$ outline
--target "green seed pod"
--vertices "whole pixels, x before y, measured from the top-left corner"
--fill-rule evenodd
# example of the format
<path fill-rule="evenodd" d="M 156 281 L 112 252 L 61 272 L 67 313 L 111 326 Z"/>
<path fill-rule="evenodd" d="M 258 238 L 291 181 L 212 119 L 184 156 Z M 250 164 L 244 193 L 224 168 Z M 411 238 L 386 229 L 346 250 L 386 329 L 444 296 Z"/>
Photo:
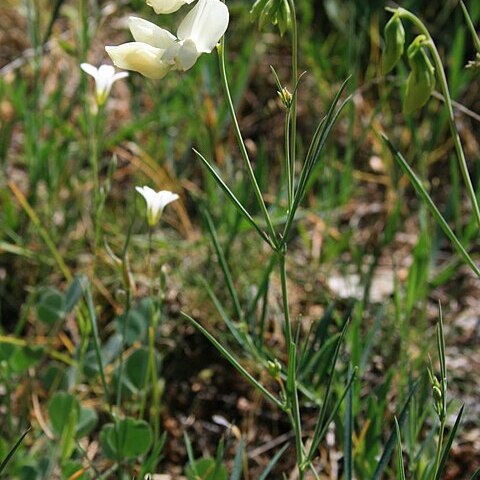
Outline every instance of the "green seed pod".
<path fill-rule="evenodd" d="M 383 52 L 381 65 L 383 74 L 389 73 L 396 65 L 403 54 L 405 41 L 405 33 L 404 28 L 399 16 L 395 14 L 386 25 L 384 30 L 385 42 L 385 48 Z"/>
<path fill-rule="evenodd" d="M 408 77 L 404 107 L 404 113 L 410 113 L 424 106 L 428 100 L 435 86 L 435 70 L 427 54 L 424 44 L 426 37 L 420 34 L 412 43 L 409 47 L 407 52 L 411 71 Z"/>

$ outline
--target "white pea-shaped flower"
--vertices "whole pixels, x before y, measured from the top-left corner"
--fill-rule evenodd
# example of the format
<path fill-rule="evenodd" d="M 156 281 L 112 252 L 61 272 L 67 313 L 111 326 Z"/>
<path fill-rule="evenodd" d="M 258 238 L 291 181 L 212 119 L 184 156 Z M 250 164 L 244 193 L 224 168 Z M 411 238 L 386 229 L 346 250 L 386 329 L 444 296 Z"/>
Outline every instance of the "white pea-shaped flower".
<path fill-rule="evenodd" d="M 158 192 L 147 186 L 140 187 L 136 187 L 137 192 L 141 194 L 145 200 L 147 207 L 147 220 L 150 227 L 155 226 L 158 222 L 165 207 L 170 203 L 178 199 L 178 195 L 169 191 L 158 191 Z"/>
<path fill-rule="evenodd" d="M 180 9 L 183 5 L 187 4 L 191 4 L 194 0 L 147 0 L 147 4 L 152 7 L 157 14 L 167 14 L 175 12 Z"/>
<path fill-rule="evenodd" d="M 135 41 L 117 46 L 109 46 L 105 47 L 114 64 L 120 68 L 138 72 L 149 78 L 156 79 L 161 79 L 171 70 L 185 71 L 191 68 L 202 53 L 210 53 L 214 48 L 226 31 L 229 20 L 229 14 L 227 6 L 220 0 L 199 0 L 192 10 L 187 14 L 180 24 L 176 36 L 152 23 L 136 17 L 129 17 L 129 27 Z M 155 8 L 160 6 L 160 1 L 148 3 Z M 174 4 L 173 0 L 167 0 L 165 4 Z"/>
<path fill-rule="evenodd" d="M 86 63 L 82 63 L 80 66 L 83 71 L 94 78 L 95 82 L 95 97 L 97 105 L 100 106 L 104 104 L 110 93 L 112 86 L 117 80 L 128 77 L 128 72 L 115 72 L 115 68 L 110 65 L 102 65 L 98 68 L 93 65 Z"/>

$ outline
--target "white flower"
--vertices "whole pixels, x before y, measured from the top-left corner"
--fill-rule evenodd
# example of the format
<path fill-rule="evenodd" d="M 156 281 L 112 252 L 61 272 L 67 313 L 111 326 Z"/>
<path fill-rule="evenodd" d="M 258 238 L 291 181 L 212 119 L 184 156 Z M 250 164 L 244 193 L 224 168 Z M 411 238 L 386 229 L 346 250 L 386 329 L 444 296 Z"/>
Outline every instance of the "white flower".
<path fill-rule="evenodd" d="M 136 187 L 137 192 L 141 194 L 145 200 L 147 207 L 147 220 L 150 227 L 152 227 L 158 222 L 165 207 L 170 203 L 178 199 L 178 195 L 169 191 L 161 191 L 157 192 L 148 186 L 138 187 Z"/>
<path fill-rule="evenodd" d="M 176 37 L 168 31 L 148 21 L 135 17 L 130 17 L 129 26 L 135 41 L 117 46 L 107 46 L 106 50 L 114 63 L 118 67 L 139 72 L 148 78 L 157 79 L 163 78 L 169 70 L 176 70 L 185 71 L 191 68 L 202 53 L 210 53 L 226 31 L 229 20 L 229 14 L 227 6 L 219 0 L 199 0 L 195 7 L 187 14 L 179 26 Z"/>
<path fill-rule="evenodd" d="M 147 0 L 146 3 L 154 9 L 155 13 L 160 14 L 167 14 L 175 12 L 180 9 L 183 5 L 187 4 L 191 4 L 194 0 Z"/>
<path fill-rule="evenodd" d="M 80 66 L 83 71 L 94 78 L 96 89 L 96 96 L 95 94 L 96 101 L 99 106 L 103 105 L 107 99 L 114 82 L 120 79 L 128 77 L 128 72 L 121 72 L 115 73 L 115 68 L 110 65 L 102 65 L 98 68 L 88 63 L 82 63 Z"/>

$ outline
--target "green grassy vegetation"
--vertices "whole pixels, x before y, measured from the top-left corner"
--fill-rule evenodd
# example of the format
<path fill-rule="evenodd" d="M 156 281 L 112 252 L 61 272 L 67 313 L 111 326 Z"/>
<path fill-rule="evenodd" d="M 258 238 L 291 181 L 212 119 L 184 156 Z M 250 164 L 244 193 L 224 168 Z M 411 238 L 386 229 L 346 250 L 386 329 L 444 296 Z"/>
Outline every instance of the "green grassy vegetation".
<path fill-rule="evenodd" d="M 218 48 L 201 56 L 188 72 L 173 71 L 156 81 L 134 72 L 116 82 L 105 101 L 95 101 L 95 81 L 80 68 L 80 63 L 112 64 L 103 47 L 131 41 L 126 20 L 132 14 L 174 31 L 189 8 L 159 16 L 142 0 L 8 0 L 0 6 L 0 466 L 0 478 L 17 479 L 283 479 L 475 479 L 480 475 L 479 342 L 478 226 L 480 86 L 478 70 L 480 2 L 403 1 L 398 11 L 377 0 L 275 0 L 255 2 L 227 1 L 230 24 Z M 180 195 L 150 226 L 144 200 L 134 188 L 142 185 Z"/>

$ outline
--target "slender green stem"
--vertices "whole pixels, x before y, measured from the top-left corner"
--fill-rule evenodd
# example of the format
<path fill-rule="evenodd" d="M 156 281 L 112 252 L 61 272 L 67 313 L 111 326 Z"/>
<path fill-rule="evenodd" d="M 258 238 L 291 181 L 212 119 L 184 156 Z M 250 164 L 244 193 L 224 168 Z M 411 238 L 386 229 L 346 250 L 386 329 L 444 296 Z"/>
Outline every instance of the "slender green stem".
<path fill-rule="evenodd" d="M 284 316 L 285 326 L 284 324 L 285 334 L 285 340 L 287 351 L 289 350 L 289 347 L 292 341 L 292 333 L 291 322 L 289 312 L 288 292 L 287 285 L 286 262 L 286 256 L 285 252 L 281 252 L 278 256 L 282 290 L 282 296 Z"/>
<path fill-rule="evenodd" d="M 291 134 L 291 108 L 288 108 L 285 117 L 285 175 L 287 182 L 287 188 L 288 210 L 290 211 L 291 207 L 293 203 L 293 193 L 294 183 L 293 181 L 291 163 L 292 163 L 291 154 L 290 144 L 291 140 L 290 136 Z"/>
<path fill-rule="evenodd" d="M 153 419 L 153 428 L 155 443 L 159 437 L 159 402 L 160 394 L 158 386 L 158 375 L 155 356 L 155 334 L 158 324 L 157 320 L 158 314 L 158 306 L 156 300 L 154 300 L 154 272 L 151 259 L 152 257 L 152 227 L 149 227 L 148 240 L 148 263 L 150 286 L 150 300 L 152 303 L 150 319 L 150 325 L 148 330 L 149 352 L 149 369 L 151 377 L 152 387 L 152 399 Z M 148 380 L 148 374 L 146 378 Z"/>
<path fill-rule="evenodd" d="M 291 190 L 292 200 L 295 192 L 294 182 L 295 172 L 296 142 L 296 134 L 297 128 L 296 124 L 297 108 L 296 109 L 297 102 L 296 93 L 292 99 L 292 103 L 290 109 L 291 122 L 290 123 L 290 168 Z M 296 90 L 298 79 L 298 34 L 295 5 L 294 0 L 289 0 L 291 18 L 292 38 L 292 88 Z M 289 208 L 291 208 L 291 203 L 289 203 Z"/>
<path fill-rule="evenodd" d="M 91 146 L 90 160 L 92 169 L 93 196 L 92 218 L 94 229 L 94 241 L 93 248 L 94 252 L 93 271 L 92 275 L 94 276 L 98 251 L 100 240 L 101 219 L 103 207 L 103 202 L 101 198 L 99 174 L 99 163 L 102 147 L 102 129 L 104 108 L 101 104 L 95 113 L 90 123 L 92 141 Z"/>
<path fill-rule="evenodd" d="M 449 124 L 459 162 L 460 169 L 467 189 L 467 191 L 477 223 L 480 227 L 480 210 L 477 201 L 475 192 L 468 170 L 467 164 L 457 127 L 455 121 L 452 103 L 445 72 L 443 66 L 442 61 L 434 42 L 428 30 L 420 19 L 409 11 L 402 8 L 398 8 L 399 16 L 410 21 L 426 36 L 427 40 L 425 44 L 430 50 L 437 72 L 448 115 Z"/>
<path fill-rule="evenodd" d="M 292 331 L 289 310 L 286 264 L 286 251 L 283 251 L 278 254 L 282 289 L 282 297 L 285 323 L 284 327 L 285 331 L 285 340 L 288 353 L 287 368 L 288 373 L 287 378 L 286 398 L 288 407 L 288 414 L 295 435 L 295 439 L 297 454 L 297 464 L 299 468 L 299 479 L 303 479 L 305 470 L 303 458 L 304 457 L 303 450 L 301 421 L 296 378 L 296 346 L 292 339 Z"/>
<path fill-rule="evenodd" d="M 225 62 L 225 39 L 223 38 L 219 47 L 218 46 L 220 65 L 220 71 L 221 81 L 231 118 L 237 140 L 247 171 L 252 186 L 259 205 L 263 215 L 273 244 L 276 245 L 277 241 L 276 233 L 261 192 L 260 188 L 256 179 L 250 159 L 243 139 L 236 115 L 231 95 L 227 77 Z"/>
<path fill-rule="evenodd" d="M 118 388 L 116 398 L 116 404 L 118 411 L 121 406 L 122 393 L 123 387 L 122 379 L 123 381 L 124 365 L 124 352 L 126 344 L 126 334 L 128 327 L 130 314 L 131 302 L 131 293 L 130 289 L 128 285 L 126 285 L 127 290 L 126 295 L 126 300 L 124 316 L 125 316 L 124 322 L 122 328 L 122 348 L 120 349 L 119 360 Z"/>
<path fill-rule="evenodd" d="M 437 445 L 437 449 L 436 453 L 433 473 L 432 478 L 436 478 L 440 463 L 441 455 L 443 447 L 443 443 L 445 427 L 445 419 L 446 418 L 442 419 L 440 425 L 439 436 Z"/>

